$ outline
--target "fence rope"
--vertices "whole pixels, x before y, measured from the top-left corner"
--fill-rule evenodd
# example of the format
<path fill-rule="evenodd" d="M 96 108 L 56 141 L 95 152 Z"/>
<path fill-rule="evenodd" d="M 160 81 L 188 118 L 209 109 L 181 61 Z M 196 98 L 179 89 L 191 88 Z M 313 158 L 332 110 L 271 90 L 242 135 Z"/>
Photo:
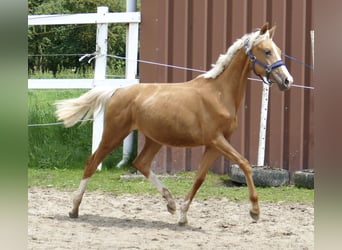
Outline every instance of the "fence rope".
<path fill-rule="evenodd" d="M 205 70 L 203 70 L 186 67 L 174 65 L 167 64 L 154 62 L 140 59 L 128 59 L 130 58 L 114 55 L 107 55 L 108 57 L 113 58 L 124 60 L 133 60 L 142 63 L 154 65 L 171 68 L 179 69 L 189 71 L 191 71 L 203 73 L 208 72 Z"/>
<path fill-rule="evenodd" d="M 62 122 L 55 122 L 53 123 L 38 124 L 28 124 L 28 127 L 37 127 L 48 126 L 61 125 L 64 123 Z"/>
<path fill-rule="evenodd" d="M 311 69 L 313 72 L 314 68 L 313 66 L 302 61 L 295 57 L 288 55 L 284 53 L 282 53 L 283 56 L 288 58 L 300 64 L 301 64 L 310 69 Z"/>
<path fill-rule="evenodd" d="M 28 124 L 28 127 L 38 127 L 49 126 L 62 125 L 65 123 L 61 122 L 52 122 L 52 123 L 36 124 Z M 92 121 L 95 119 L 88 119 L 84 120 L 80 120 L 79 122 L 83 122 Z"/>
<path fill-rule="evenodd" d="M 161 63 L 146 60 L 140 59 L 131 59 L 126 57 L 109 54 L 105 55 L 110 58 L 113 58 L 123 60 L 133 60 L 142 63 L 154 65 L 171 68 L 179 69 L 188 71 L 192 71 L 202 73 L 208 72 L 205 70 L 203 70 L 186 67 L 180 66 Z M 91 61 L 97 57 L 101 56 L 105 56 L 104 55 L 97 52 L 92 52 L 94 53 L 80 54 L 47 54 L 31 55 L 27 55 L 32 57 L 43 56 L 81 56 L 79 59 L 80 62 L 86 58 L 86 57 L 90 57 L 90 58 L 87 63 L 91 63 Z M 28 124 L 28 127 L 41 127 L 48 126 L 63 125 L 63 122 L 52 122 L 54 123 L 36 124 Z M 310 65 L 305 63 L 294 57 L 287 55 L 283 53 L 284 56 L 298 63 L 299 63 L 312 70 L 314 70 L 313 66 Z M 315 88 L 311 86 L 307 86 L 304 84 L 292 84 L 293 87 L 308 89 L 313 89 Z M 255 78 L 248 77 L 247 79 L 253 81 L 262 82 L 262 80 Z M 91 121 L 94 119 L 90 119 L 86 120 L 80 120 L 80 122 L 85 121 Z"/>
<path fill-rule="evenodd" d="M 114 55 L 107 55 L 108 57 L 120 59 L 125 60 L 132 60 L 137 61 L 143 63 L 155 65 L 160 66 L 173 68 L 185 70 L 189 71 L 193 71 L 203 73 L 207 72 L 206 70 L 202 70 L 191 68 L 173 65 L 158 63 L 150 61 L 138 59 L 128 59 L 130 58 Z M 292 84 L 293 87 L 308 89 L 313 89 L 315 88 L 311 86 L 307 86 L 304 84 Z M 255 78 L 248 77 L 247 79 L 253 81 L 262 82 L 262 80 Z M 303 65 L 307 65 L 303 62 L 302 63 Z"/>
<path fill-rule="evenodd" d="M 110 58 L 113 58 L 123 60 L 127 60 L 136 61 L 142 63 L 148 64 L 165 67 L 178 69 L 183 70 L 196 72 L 203 73 L 207 72 L 207 70 L 203 70 L 192 68 L 187 67 L 168 64 L 155 62 L 141 59 L 132 59 L 122 56 L 107 54 L 106 56 Z M 97 52 L 92 52 L 94 53 L 80 54 L 49 54 L 31 55 L 27 55 L 32 57 L 43 56 L 81 56 L 79 60 L 80 62 L 85 59 L 83 58 L 90 57 L 87 63 L 91 63 L 91 61 L 97 57 L 101 56 L 105 56 L 104 55 Z M 308 68 L 312 70 L 314 70 L 313 66 L 310 65 L 296 58 L 297 57 L 290 56 L 284 53 L 282 53 L 284 56 L 298 63 L 303 65 Z M 307 85 L 303 83 L 298 83 L 300 84 L 292 84 L 293 87 L 307 89 L 313 89 L 315 88 L 311 86 L 307 86 Z M 260 79 L 248 77 L 248 80 L 260 82 L 262 82 Z"/>

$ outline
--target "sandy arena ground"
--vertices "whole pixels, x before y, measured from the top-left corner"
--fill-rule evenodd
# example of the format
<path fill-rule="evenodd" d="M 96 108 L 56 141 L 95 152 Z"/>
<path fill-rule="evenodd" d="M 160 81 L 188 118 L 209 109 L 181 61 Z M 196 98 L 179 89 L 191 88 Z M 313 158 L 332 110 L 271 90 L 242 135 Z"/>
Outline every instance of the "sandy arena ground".
<path fill-rule="evenodd" d="M 190 208 L 188 215 L 189 224 L 184 227 L 177 226 L 178 213 L 172 215 L 167 212 L 166 204 L 160 196 L 136 195 L 127 195 L 115 196 L 107 193 L 93 192 L 86 192 L 80 208 L 80 217 L 76 219 L 69 219 L 68 214 L 71 207 L 71 200 L 72 192 L 53 189 L 31 188 L 28 191 L 28 249 L 83 249 L 177 249 L 232 249 L 237 250 L 282 249 L 314 249 L 314 210 L 313 205 L 294 203 L 260 203 L 261 211 L 261 217 L 257 223 L 253 223 L 248 213 L 250 206 L 250 202 L 237 202 L 226 199 L 210 199 L 203 201 L 195 199 Z M 177 202 L 178 208 L 182 200 L 177 196 Z"/>

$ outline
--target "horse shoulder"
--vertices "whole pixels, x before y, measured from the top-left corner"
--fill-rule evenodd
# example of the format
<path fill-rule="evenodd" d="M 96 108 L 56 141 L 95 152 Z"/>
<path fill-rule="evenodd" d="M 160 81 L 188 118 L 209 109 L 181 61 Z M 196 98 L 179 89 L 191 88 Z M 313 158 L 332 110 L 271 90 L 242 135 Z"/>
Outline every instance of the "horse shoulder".
<path fill-rule="evenodd" d="M 234 113 L 230 111 L 231 109 L 223 102 L 221 97 L 221 93 L 217 92 L 205 91 L 203 91 L 201 96 L 201 100 L 202 106 L 205 110 L 206 112 L 211 114 L 212 118 L 212 119 L 216 119 L 220 120 L 229 121 L 234 118 Z"/>
<path fill-rule="evenodd" d="M 213 90 L 208 89 L 200 91 L 201 95 L 201 108 L 200 112 L 203 117 L 206 117 L 205 122 L 206 124 L 210 124 L 209 127 L 216 133 L 222 133 L 228 138 L 236 130 L 238 125 L 237 118 L 236 109 L 233 102 L 231 102 L 224 97 L 223 93 Z"/>

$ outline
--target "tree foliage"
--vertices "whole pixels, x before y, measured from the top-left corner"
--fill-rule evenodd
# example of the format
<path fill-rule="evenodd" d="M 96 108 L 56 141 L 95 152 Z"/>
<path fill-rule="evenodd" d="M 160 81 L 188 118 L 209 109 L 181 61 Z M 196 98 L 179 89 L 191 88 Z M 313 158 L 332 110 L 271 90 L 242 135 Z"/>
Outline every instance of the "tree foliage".
<path fill-rule="evenodd" d="M 85 60 L 79 63 L 79 59 L 82 54 L 95 52 L 96 47 L 96 25 L 91 24 L 87 25 L 52 25 L 28 26 L 28 67 L 30 77 L 38 72 L 51 72 L 55 78 L 59 71 L 67 69 L 77 71 L 82 70 L 83 74 L 93 67 L 94 61 L 90 64 Z M 28 12 L 30 15 L 51 14 L 95 13 L 98 6 L 108 6 L 110 12 L 120 12 L 125 11 L 125 0 L 81 0 L 28 0 Z M 125 24 L 110 24 L 108 35 L 108 54 L 121 55 L 125 54 Z M 107 71 L 113 74 L 121 74 L 124 66 L 124 62 L 119 60 L 109 59 Z"/>

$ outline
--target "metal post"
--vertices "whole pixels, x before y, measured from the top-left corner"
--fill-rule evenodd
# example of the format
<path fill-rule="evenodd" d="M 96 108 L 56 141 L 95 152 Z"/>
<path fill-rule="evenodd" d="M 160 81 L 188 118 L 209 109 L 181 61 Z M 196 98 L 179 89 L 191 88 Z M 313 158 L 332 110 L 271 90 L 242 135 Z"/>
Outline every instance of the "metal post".
<path fill-rule="evenodd" d="M 136 10 L 136 0 L 126 0 L 126 12 L 135 12 Z"/>
<path fill-rule="evenodd" d="M 106 76 L 107 54 L 107 49 L 108 27 L 108 23 L 102 23 L 97 25 L 96 44 L 96 54 L 95 65 L 94 80 L 94 84 L 93 88 L 97 86 L 99 81 L 104 80 Z M 99 145 L 102 135 L 103 131 L 104 113 L 98 110 L 94 114 L 93 130 L 92 145 L 92 154 L 96 151 Z M 98 7 L 97 10 L 98 15 L 102 16 L 108 14 L 108 7 Z M 102 163 L 101 162 L 97 168 L 99 170 L 103 169 L 102 168 Z"/>
<path fill-rule="evenodd" d="M 269 87 L 267 84 L 263 84 L 262 96 L 261 111 L 260 122 L 259 139 L 258 156 L 258 160 L 257 165 L 260 166 L 264 166 L 265 153 L 266 145 L 266 140 L 267 120 L 268 111 L 269 95 Z"/>
<path fill-rule="evenodd" d="M 312 30 L 310 31 L 311 39 L 311 44 L 312 46 L 311 45 L 312 49 L 312 63 L 314 68 L 314 30 Z"/>

